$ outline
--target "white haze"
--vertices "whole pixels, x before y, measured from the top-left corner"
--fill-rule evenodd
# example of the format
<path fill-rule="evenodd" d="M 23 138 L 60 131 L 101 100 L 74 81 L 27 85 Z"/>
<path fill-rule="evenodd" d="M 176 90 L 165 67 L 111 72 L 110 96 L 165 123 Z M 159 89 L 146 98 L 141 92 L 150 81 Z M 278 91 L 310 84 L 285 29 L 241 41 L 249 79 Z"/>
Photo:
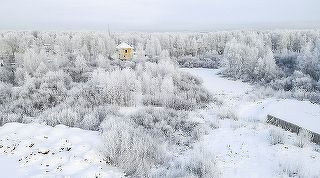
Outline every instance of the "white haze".
<path fill-rule="evenodd" d="M 106 30 L 109 24 L 112 30 L 131 31 L 194 31 L 237 28 L 314 28 L 319 27 L 320 21 L 320 15 L 319 10 L 320 4 L 320 0 L 216 0 L 124 0 L 120 1 L 116 0 L 0 0 L 0 30 L 6 30 L 11 29 L 15 30 L 28 29 L 51 30 Z"/>

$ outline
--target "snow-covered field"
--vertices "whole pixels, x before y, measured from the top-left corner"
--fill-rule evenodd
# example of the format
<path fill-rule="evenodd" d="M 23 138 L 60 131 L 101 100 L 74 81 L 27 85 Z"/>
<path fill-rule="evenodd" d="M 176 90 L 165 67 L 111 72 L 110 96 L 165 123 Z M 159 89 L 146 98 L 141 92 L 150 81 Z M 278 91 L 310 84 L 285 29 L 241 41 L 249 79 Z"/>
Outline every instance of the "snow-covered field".
<path fill-rule="evenodd" d="M 263 178 L 278 177 L 292 177 L 296 176 L 305 177 L 320 177 L 320 154 L 317 146 L 313 144 L 308 145 L 303 148 L 297 147 L 295 144 L 298 138 L 295 134 L 284 131 L 280 131 L 285 143 L 274 145 L 270 144 L 270 130 L 276 128 L 264 122 L 268 113 L 280 118 L 307 128 L 314 131 L 319 131 L 320 119 L 320 106 L 306 101 L 288 100 L 284 100 L 269 98 L 258 102 L 254 101 L 248 101 L 247 96 L 254 87 L 240 81 L 230 81 L 218 75 L 220 69 L 183 69 L 203 79 L 204 84 L 211 93 L 219 99 L 223 101 L 221 106 L 213 106 L 207 109 L 206 117 L 213 121 L 219 127 L 204 137 L 201 144 L 203 145 L 215 155 L 223 177 Z M 233 112 L 235 119 L 222 119 L 208 113 L 218 113 L 220 112 Z"/>
<path fill-rule="evenodd" d="M 221 71 L 221 69 L 212 69 L 194 68 L 190 69 L 186 68 L 181 69 L 184 71 L 189 72 L 197 76 L 202 79 L 204 83 L 203 84 L 212 94 L 217 95 L 222 95 L 228 97 L 238 97 L 248 93 L 249 92 L 253 90 L 253 86 L 249 85 L 249 84 L 238 81 L 228 80 L 220 75 L 219 74 Z"/>
<path fill-rule="evenodd" d="M 268 98 L 260 101 L 251 101 L 246 98 L 255 88 L 246 83 L 226 79 L 219 75 L 220 69 L 181 69 L 202 78 L 204 85 L 220 103 L 216 103 L 203 110 L 196 111 L 217 127 L 211 131 L 197 144 L 201 145 L 215 156 L 222 177 L 258 178 L 265 177 L 320 177 L 320 151 L 319 147 L 311 143 L 302 148 L 295 145 L 298 138 L 294 133 L 280 131 L 284 143 L 272 145 L 270 141 L 270 130 L 278 128 L 265 123 L 266 114 L 270 114 L 319 133 L 320 117 L 320 106 L 304 101 Z M 1 177 L 48 177 L 52 176 L 91 177 L 120 177 L 124 176 L 120 170 L 106 165 L 99 153 L 99 147 L 101 143 L 101 137 L 99 132 L 87 131 L 75 128 L 71 128 L 61 125 L 53 127 L 36 124 L 27 124 L 9 123 L 0 128 L 0 155 Z M 128 112 L 124 108 L 123 112 Z"/>
<path fill-rule="evenodd" d="M 98 132 L 81 130 L 77 128 L 71 128 L 61 125 L 54 127 L 47 126 L 39 124 L 31 124 L 9 123 L 0 128 L 0 160 L 1 170 L 0 177 L 57 177 L 61 176 L 80 177 L 104 177 L 111 178 L 122 177 L 123 173 L 115 168 L 106 165 L 99 153 L 99 147 L 101 143 L 101 137 Z"/>
<path fill-rule="evenodd" d="M 228 80 L 219 75 L 220 69 L 183 69 L 184 71 L 188 71 L 199 77 L 203 79 L 204 83 L 203 84 L 214 96 L 219 95 L 223 95 L 219 98 L 223 98 L 231 103 L 226 103 L 232 106 L 232 102 L 237 104 L 235 111 L 238 117 L 248 119 L 259 120 L 264 121 L 268 114 L 279 118 L 295 124 L 315 132 L 320 133 L 320 127 L 318 127 L 320 124 L 320 106 L 309 101 L 300 101 L 292 99 L 285 99 L 267 98 L 262 100 L 256 101 L 246 101 L 244 96 L 253 90 L 253 87 L 246 83 L 240 81 L 236 81 Z"/>

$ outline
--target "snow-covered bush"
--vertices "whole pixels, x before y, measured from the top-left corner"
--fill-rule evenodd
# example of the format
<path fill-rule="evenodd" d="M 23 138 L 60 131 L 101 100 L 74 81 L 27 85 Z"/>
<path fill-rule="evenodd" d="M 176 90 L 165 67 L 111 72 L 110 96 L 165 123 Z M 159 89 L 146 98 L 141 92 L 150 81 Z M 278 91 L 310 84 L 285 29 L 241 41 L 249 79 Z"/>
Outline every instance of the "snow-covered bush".
<path fill-rule="evenodd" d="M 237 115 L 235 113 L 231 108 L 228 107 L 230 106 L 221 105 L 223 106 L 218 107 L 217 112 L 216 110 L 217 116 L 218 118 L 223 120 L 224 119 L 229 119 L 237 121 L 239 119 Z"/>
<path fill-rule="evenodd" d="M 210 93 L 204 88 L 201 85 L 202 81 L 198 78 L 188 73 L 181 72 L 180 75 L 177 75 L 173 76 L 173 82 L 175 86 L 177 91 L 175 93 L 173 100 L 169 105 L 170 108 L 181 110 L 191 110 L 198 107 L 203 107 L 207 104 L 212 101 L 212 97 Z"/>
<path fill-rule="evenodd" d="M 74 66 L 73 66 L 69 69 L 69 73 L 72 78 L 74 82 L 86 82 L 88 80 L 89 74 L 88 72 L 90 71 L 89 65 L 89 61 L 87 60 L 82 56 L 77 56 L 74 61 Z"/>
<path fill-rule="evenodd" d="M 49 72 L 45 74 L 45 76 L 39 78 L 35 78 L 28 75 L 26 77 L 25 82 L 21 87 L 17 87 L 13 89 L 12 96 L 13 96 L 12 109 L 16 112 L 30 116 L 34 116 L 38 113 L 50 108 L 54 107 L 65 100 L 67 95 L 67 91 L 70 87 L 71 80 L 69 76 L 65 73 L 61 71 L 57 71 L 55 72 Z"/>
<path fill-rule="evenodd" d="M 296 157 L 287 157 L 282 158 L 279 162 L 278 172 L 278 176 L 283 177 L 297 177 L 301 178 L 318 177 L 320 172 L 320 170 L 309 165 L 314 165 L 309 163 L 313 163 L 313 160 L 309 160 L 312 162 L 307 161 L 305 162 L 300 160 L 302 159 L 298 156 Z M 298 151 L 297 154 L 299 154 Z"/>
<path fill-rule="evenodd" d="M 72 127 L 76 126 L 81 120 L 79 113 L 73 108 L 64 105 L 62 106 L 61 106 L 50 109 L 47 110 L 38 117 L 39 120 L 42 121 L 46 122 L 47 125 L 54 126 L 59 124 L 63 124 Z"/>
<path fill-rule="evenodd" d="M 13 87 L 8 84 L 3 82 L 0 82 L 0 105 L 8 102 L 11 100 L 12 88 Z"/>
<path fill-rule="evenodd" d="M 202 148 L 195 148 L 197 149 L 193 150 L 188 161 L 185 163 L 184 167 L 185 169 L 190 175 L 201 178 L 212 178 L 219 177 L 219 170 L 218 170 L 216 161 L 214 155 L 211 154 L 206 150 Z"/>
<path fill-rule="evenodd" d="M 164 141 L 169 141 L 174 144 L 181 145 L 189 145 L 193 142 L 192 137 L 198 123 L 194 122 L 188 120 L 189 118 L 186 112 L 173 110 L 173 109 L 150 108 L 148 109 L 141 110 L 131 115 L 130 118 L 137 126 L 143 128 L 151 135 L 156 138 L 161 139 Z"/>
<path fill-rule="evenodd" d="M 303 174 L 302 166 L 297 161 L 287 160 L 289 161 L 281 162 L 279 165 L 279 169 L 280 169 L 279 173 L 281 176 L 294 177 L 305 177 L 304 172 Z"/>
<path fill-rule="evenodd" d="M 9 114 L 3 114 L 1 120 L 2 125 L 7 123 L 14 122 L 19 122 L 21 123 L 23 119 L 22 118 L 21 114 L 11 113 Z"/>
<path fill-rule="evenodd" d="M 313 136 L 311 132 L 310 134 L 310 131 L 304 129 L 300 129 L 302 130 L 299 130 L 299 132 L 295 142 L 295 145 L 302 148 L 307 145 L 310 144 Z"/>
<path fill-rule="evenodd" d="M 200 56 L 193 57 L 195 56 L 189 56 L 181 57 L 176 59 L 179 65 L 179 66 L 187 68 L 217 68 L 221 66 L 220 62 L 222 57 L 220 55 L 216 54 L 208 54 Z"/>
<path fill-rule="evenodd" d="M 269 131 L 268 139 L 270 144 L 273 145 L 280 144 L 284 144 L 285 140 L 285 132 L 282 130 L 278 128 L 271 128 Z"/>
<path fill-rule="evenodd" d="M 147 134 L 144 130 L 140 128 L 136 128 L 133 124 L 121 118 L 114 117 L 112 118 L 108 118 L 103 122 L 102 127 L 103 131 L 104 145 L 102 149 L 105 161 L 109 164 L 114 165 L 123 169 L 128 176 L 137 177 L 147 177 L 151 169 L 160 165 L 162 165 L 165 158 L 165 153 L 162 149 L 159 142 L 154 138 Z"/>
<path fill-rule="evenodd" d="M 220 177 L 220 172 L 218 168 L 217 163 L 214 156 L 207 150 L 202 146 L 198 146 L 195 148 L 191 149 L 185 153 L 180 158 L 175 161 L 171 163 L 166 167 L 153 170 L 151 178 L 152 177 L 166 177 L 170 178 L 181 177 L 189 177 L 193 178 L 197 177 L 202 178 L 215 178 Z"/>
<path fill-rule="evenodd" d="M 230 124 L 230 127 L 235 130 L 238 129 L 242 128 L 247 126 L 245 122 L 241 120 L 232 120 Z"/>
<path fill-rule="evenodd" d="M 12 84 L 13 79 L 13 75 L 12 71 L 9 71 L 11 70 L 3 67 L 1 67 L 0 70 L 0 82 L 4 82 L 9 83 L 11 82 Z"/>
<path fill-rule="evenodd" d="M 147 108 L 141 109 L 126 116 L 107 115 L 101 126 L 104 138 L 104 145 L 101 149 L 104 154 L 105 159 L 108 163 L 124 169 L 127 174 L 133 177 L 160 177 L 192 176 L 209 177 L 213 175 L 217 172 L 214 160 L 209 159 L 207 153 L 200 149 L 195 150 L 187 153 L 186 161 L 177 159 L 171 150 L 177 150 L 182 153 L 185 150 L 189 150 L 194 142 L 203 136 L 204 132 L 199 131 L 207 129 L 198 122 L 189 120 L 191 119 L 186 111 L 177 111 L 173 109 L 161 108 Z"/>
<path fill-rule="evenodd" d="M 136 73 L 131 69 L 126 69 L 121 70 L 117 69 L 117 70 L 111 72 L 107 72 L 101 69 L 96 69 L 98 70 L 93 71 L 92 75 L 88 84 L 89 84 L 90 88 L 97 91 L 97 95 L 91 93 L 92 97 L 100 97 L 101 102 L 104 103 L 113 104 L 123 106 L 134 106 L 139 103 L 137 97 L 139 89 L 139 82 L 137 78 Z M 99 102 L 95 104 L 100 104 Z"/>
<path fill-rule="evenodd" d="M 83 105 L 74 104 L 70 105 L 62 104 L 56 107 L 47 110 L 42 113 L 35 119 L 39 122 L 44 122 L 49 125 L 54 126 L 59 124 L 63 124 L 72 127 L 76 127 L 89 130 L 100 130 L 100 125 L 104 120 L 107 117 L 119 116 L 118 108 L 111 106 L 106 105 L 102 106 L 90 107 Z"/>

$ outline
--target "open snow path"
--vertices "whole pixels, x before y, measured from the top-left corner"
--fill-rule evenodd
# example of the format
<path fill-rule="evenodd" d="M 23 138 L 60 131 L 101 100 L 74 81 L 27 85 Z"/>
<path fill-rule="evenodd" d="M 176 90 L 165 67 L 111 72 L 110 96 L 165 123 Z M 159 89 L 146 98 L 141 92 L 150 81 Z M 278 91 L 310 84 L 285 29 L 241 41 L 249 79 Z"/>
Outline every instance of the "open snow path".
<path fill-rule="evenodd" d="M 219 75 L 221 69 L 212 69 L 194 68 L 190 69 L 185 68 L 181 69 L 181 70 L 192 73 L 194 75 L 202 79 L 204 87 L 208 89 L 213 95 L 217 95 L 236 96 L 244 95 L 253 90 L 253 88 L 251 85 L 238 81 L 229 80 Z"/>

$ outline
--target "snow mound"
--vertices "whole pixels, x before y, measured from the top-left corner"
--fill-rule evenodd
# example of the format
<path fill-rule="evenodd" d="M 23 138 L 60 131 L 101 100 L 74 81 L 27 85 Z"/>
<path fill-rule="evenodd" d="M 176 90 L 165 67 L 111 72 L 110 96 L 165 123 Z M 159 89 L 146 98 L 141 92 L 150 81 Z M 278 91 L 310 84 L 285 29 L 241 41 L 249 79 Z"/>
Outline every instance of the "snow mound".
<path fill-rule="evenodd" d="M 88 131 L 76 128 L 70 128 L 66 126 L 60 125 L 53 127 L 34 123 L 30 124 L 9 123 L 0 128 L 0 160 L 1 172 L 1 177 L 57 177 L 61 176 L 80 177 L 106 177 L 108 178 L 123 177 L 123 173 L 115 168 L 106 165 L 99 153 L 98 149 L 101 144 L 101 137 L 99 133 L 100 132 Z"/>

